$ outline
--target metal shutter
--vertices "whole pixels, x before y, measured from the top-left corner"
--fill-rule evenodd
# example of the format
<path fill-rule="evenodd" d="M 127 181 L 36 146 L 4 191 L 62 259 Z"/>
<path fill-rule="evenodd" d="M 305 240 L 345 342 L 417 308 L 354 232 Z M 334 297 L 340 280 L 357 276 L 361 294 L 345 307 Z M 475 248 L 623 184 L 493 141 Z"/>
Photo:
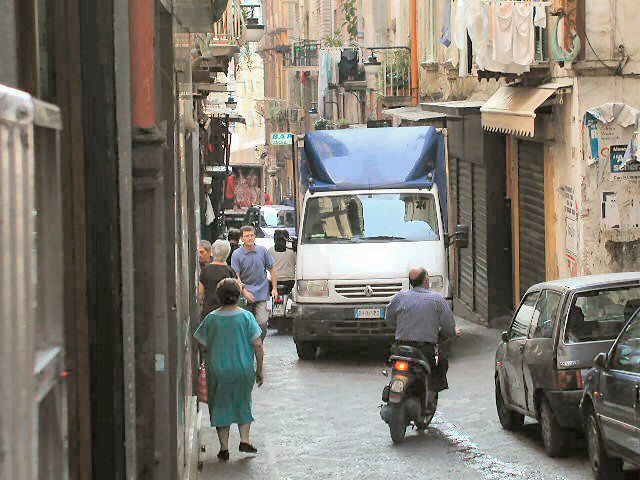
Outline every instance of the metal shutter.
<path fill-rule="evenodd" d="M 469 162 L 457 160 L 457 198 L 458 202 L 457 206 L 459 222 L 461 224 L 469 225 L 471 238 L 470 238 L 468 247 L 459 250 L 460 259 L 459 266 L 459 298 L 468 306 L 473 310 L 474 308 L 474 254 L 473 241 L 474 233 L 473 210 L 474 187 L 473 182 L 474 165 Z"/>
<path fill-rule="evenodd" d="M 521 296 L 533 284 L 544 281 L 546 278 L 544 189 L 544 144 L 524 141 L 518 141 L 518 173 L 519 191 L 520 265 L 520 292 Z"/>
<path fill-rule="evenodd" d="M 474 309 L 482 318 L 488 318 L 489 301 L 488 280 L 488 266 L 487 251 L 489 239 L 487 233 L 487 201 L 486 170 L 484 166 L 474 164 L 473 169 L 473 220 L 472 241 L 472 249 L 475 263 L 474 280 Z"/>

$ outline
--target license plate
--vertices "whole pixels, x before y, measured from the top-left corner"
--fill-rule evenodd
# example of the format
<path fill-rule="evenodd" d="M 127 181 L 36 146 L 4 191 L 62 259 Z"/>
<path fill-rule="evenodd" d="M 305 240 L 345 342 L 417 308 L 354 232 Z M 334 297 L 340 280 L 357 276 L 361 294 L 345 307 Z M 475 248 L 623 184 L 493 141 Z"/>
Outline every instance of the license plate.
<path fill-rule="evenodd" d="M 283 304 L 274 304 L 272 311 L 272 316 L 276 317 L 277 316 L 284 316 L 285 312 L 285 305 Z"/>
<path fill-rule="evenodd" d="M 355 319 L 380 319 L 384 318 L 384 308 L 356 308 L 355 311 Z"/>

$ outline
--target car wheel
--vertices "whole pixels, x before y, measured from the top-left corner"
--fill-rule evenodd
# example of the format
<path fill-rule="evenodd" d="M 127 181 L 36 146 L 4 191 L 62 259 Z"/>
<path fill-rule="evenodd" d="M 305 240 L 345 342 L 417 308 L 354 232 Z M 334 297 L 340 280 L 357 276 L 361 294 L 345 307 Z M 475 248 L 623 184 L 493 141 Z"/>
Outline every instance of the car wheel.
<path fill-rule="evenodd" d="M 295 341 L 297 353 L 300 360 L 311 361 L 316 359 L 317 350 L 317 346 L 314 342 L 308 341 L 300 341 L 296 342 Z"/>
<path fill-rule="evenodd" d="M 563 455 L 565 451 L 567 432 L 560 427 L 550 406 L 547 400 L 543 398 L 540 405 L 539 419 L 545 450 L 550 457 L 558 457 Z"/>
<path fill-rule="evenodd" d="M 502 426 L 505 430 L 515 431 L 522 427 L 524 420 L 524 416 L 508 408 L 505 402 L 501 391 L 499 379 L 496 376 L 495 383 L 495 393 L 496 407 L 499 419 Z"/>
<path fill-rule="evenodd" d="M 619 459 L 610 457 L 605 450 L 595 414 L 592 412 L 587 418 L 585 427 L 587 440 L 587 444 L 590 464 L 596 480 L 620 480 L 624 478 L 623 471 L 623 462 Z"/>

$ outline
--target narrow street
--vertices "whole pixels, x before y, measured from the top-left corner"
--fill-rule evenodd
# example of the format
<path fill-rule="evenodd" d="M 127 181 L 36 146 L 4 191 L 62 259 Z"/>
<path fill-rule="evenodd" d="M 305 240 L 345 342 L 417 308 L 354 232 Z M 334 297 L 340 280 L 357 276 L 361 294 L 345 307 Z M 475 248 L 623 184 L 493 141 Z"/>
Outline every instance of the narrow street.
<path fill-rule="evenodd" d="M 392 445 L 387 427 L 377 414 L 385 378 L 380 373 L 383 367 L 382 353 L 354 354 L 323 351 L 316 362 L 299 362 L 291 337 L 271 333 L 266 341 L 265 386 L 254 391 L 254 417 L 252 439 L 260 453 L 253 458 L 237 452 L 238 434 L 233 429 L 230 445 L 231 461 L 223 464 L 216 459 L 218 444 L 214 428 L 209 427 L 206 408 L 201 433 L 206 450 L 199 458 L 204 464 L 200 480 L 226 479 L 385 479 L 397 474 L 404 478 L 566 479 L 571 480 L 592 478 L 584 445 L 580 440 L 575 451 L 565 458 L 553 459 L 545 455 L 537 424 L 528 422 L 523 431 L 513 434 L 502 430 L 495 412 L 493 378 L 493 359 L 500 331 L 486 329 L 458 319 L 462 334 L 454 349 L 449 377 L 450 389 L 441 395 L 438 416 L 425 434 L 408 431 L 404 444 Z"/>

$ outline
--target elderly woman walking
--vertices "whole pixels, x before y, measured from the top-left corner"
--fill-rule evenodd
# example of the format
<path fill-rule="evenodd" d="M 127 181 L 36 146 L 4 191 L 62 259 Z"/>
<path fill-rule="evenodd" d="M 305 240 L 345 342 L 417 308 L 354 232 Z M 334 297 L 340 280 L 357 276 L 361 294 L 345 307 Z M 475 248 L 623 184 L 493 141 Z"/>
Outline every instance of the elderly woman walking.
<path fill-rule="evenodd" d="M 230 427 L 233 423 L 238 425 L 240 436 L 239 452 L 257 453 L 257 449 L 250 443 L 250 426 L 254 419 L 251 410 L 251 395 L 254 382 L 260 387 L 263 383 L 263 350 L 260 327 L 253 314 L 237 306 L 241 290 L 237 280 L 228 278 L 220 281 L 217 287 L 217 294 L 221 307 L 208 314 L 193 335 L 207 351 L 208 401 L 211 425 L 216 427 L 220 444 L 219 459 L 225 461 L 229 459 L 229 439 Z M 254 357 L 257 365 L 254 370 Z"/>
<path fill-rule="evenodd" d="M 231 246 L 229 242 L 225 240 L 216 240 L 211 247 L 211 254 L 213 261 L 202 268 L 199 281 L 199 294 L 203 305 L 201 318 L 203 319 L 209 313 L 216 309 L 221 305 L 217 295 L 217 286 L 220 281 L 226 278 L 237 278 L 235 271 L 226 263 L 231 250 Z M 242 293 L 249 298 L 253 298 L 250 292 L 242 286 Z"/>

